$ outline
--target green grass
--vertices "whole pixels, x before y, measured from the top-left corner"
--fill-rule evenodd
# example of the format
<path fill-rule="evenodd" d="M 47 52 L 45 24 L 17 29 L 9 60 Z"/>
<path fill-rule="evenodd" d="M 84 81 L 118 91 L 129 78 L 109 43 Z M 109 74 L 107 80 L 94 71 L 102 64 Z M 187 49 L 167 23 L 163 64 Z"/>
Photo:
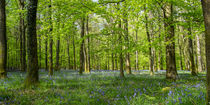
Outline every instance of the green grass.
<path fill-rule="evenodd" d="M 22 86 L 25 77 L 25 73 L 19 72 L 9 72 L 8 74 L 9 78 L 4 80 L 0 80 L 0 104 L 19 105 L 205 105 L 205 96 L 206 92 L 205 87 L 205 75 L 200 73 L 198 77 L 191 76 L 189 72 L 180 71 L 179 74 L 180 79 L 175 82 L 165 80 L 165 76 L 164 72 L 160 72 L 153 76 L 150 76 L 148 71 L 133 72 L 133 75 L 126 75 L 126 78 L 119 78 L 119 72 L 107 71 L 101 71 L 103 72 L 96 71 L 89 74 L 85 74 L 81 76 L 75 71 L 63 71 L 54 73 L 56 74 L 52 77 L 48 77 L 47 72 L 40 72 L 40 83 L 39 87 L 32 89 L 23 89 Z"/>

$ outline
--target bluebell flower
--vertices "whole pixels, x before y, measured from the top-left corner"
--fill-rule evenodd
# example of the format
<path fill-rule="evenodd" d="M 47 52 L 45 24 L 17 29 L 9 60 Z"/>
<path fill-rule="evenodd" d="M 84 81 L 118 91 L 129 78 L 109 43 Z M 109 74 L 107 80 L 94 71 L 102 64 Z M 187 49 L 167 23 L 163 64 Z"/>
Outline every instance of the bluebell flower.
<path fill-rule="evenodd" d="M 169 91 L 168 96 L 171 96 L 172 95 L 172 91 Z"/>
<path fill-rule="evenodd" d="M 198 84 L 194 86 L 197 88 L 201 86 L 202 85 Z"/>
<path fill-rule="evenodd" d="M 179 102 L 181 105 L 182 101 L 181 97 L 177 98 L 179 99 Z"/>
<path fill-rule="evenodd" d="M 134 93 L 133 97 L 137 96 L 136 95 L 136 93 Z"/>

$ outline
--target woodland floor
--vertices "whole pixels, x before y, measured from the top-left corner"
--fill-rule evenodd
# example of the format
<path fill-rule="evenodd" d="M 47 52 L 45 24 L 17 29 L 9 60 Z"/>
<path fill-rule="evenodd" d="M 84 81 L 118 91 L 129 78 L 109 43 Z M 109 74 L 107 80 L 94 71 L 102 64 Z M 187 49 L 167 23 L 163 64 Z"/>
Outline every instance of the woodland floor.
<path fill-rule="evenodd" d="M 38 88 L 30 89 L 23 89 L 22 86 L 25 77 L 25 73 L 21 72 L 9 72 L 8 75 L 9 78 L 4 80 L 0 80 L 0 104 L 19 105 L 180 105 L 205 105 L 205 96 L 206 92 L 205 87 L 205 74 L 201 73 L 198 77 L 194 77 L 190 75 L 190 72 L 186 71 L 179 71 L 179 78 L 176 82 L 170 81 L 165 81 L 165 71 L 161 71 L 157 72 L 154 76 L 150 76 L 148 70 L 134 71 L 132 75 L 124 75 L 127 77 L 123 79 L 119 77 L 119 71 L 93 71 L 89 74 L 85 74 L 81 76 L 75 71 L 69 71 L 63 70 L 59 72 L 54 72 L 54 77 L 48 77 L 48 73 L 44 71 L 40 71 L 40 84 Z"/>

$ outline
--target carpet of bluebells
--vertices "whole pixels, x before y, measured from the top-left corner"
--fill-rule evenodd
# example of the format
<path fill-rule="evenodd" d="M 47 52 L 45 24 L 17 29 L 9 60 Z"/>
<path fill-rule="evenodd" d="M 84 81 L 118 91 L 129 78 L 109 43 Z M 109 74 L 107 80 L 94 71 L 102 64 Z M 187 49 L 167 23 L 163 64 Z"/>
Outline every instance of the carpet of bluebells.
<path fill-rule="evenodd" d="M 9 72 L 8 75 L 9 78 L 4 80 L 0 80 L 0 104 L 11 105 L 205 105 L 205 93 L 206 95 L 205 84 L 206 80 L 205 77 L 205 73 L 201 73 L 198 77 L 191 76 L 189 71 L 179 71 L 179 78 L 176 82 L 170 81 L 165 80 L 165 71 L 163 70 L 156 72 L 154 76 L 150 76 L 148 70 L 134 71 L 132 75 L 126 75 L 125 74 L 126 78 L 119 78 L 119 71 L 103 70 L 97 71 L 93 71 L 89 74 L 79 75 L 77 71 L 71 71 L 63 70 L 59 72 L 54 72 L 54 77 L 49 77 L 47 72 L 40 70 L 40 83 L 38 87 L 31 89 L 24 89 L 22 85 L 26 74 L 22 72 Z"/>

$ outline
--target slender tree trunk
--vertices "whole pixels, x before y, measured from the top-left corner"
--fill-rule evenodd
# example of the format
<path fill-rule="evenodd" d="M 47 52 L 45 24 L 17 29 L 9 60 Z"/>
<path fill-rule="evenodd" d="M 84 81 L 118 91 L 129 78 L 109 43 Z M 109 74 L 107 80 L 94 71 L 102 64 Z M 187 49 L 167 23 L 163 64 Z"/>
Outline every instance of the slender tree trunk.
<path fill-rule="evenodd" d="M 207 76 L 206 80 L 207 78 L 207 84 L 206 89 L 207 89 L 206 104 L 209 105 L 210 105 L 210 1 L 208 0 L 201 0 L 202 2 L 202 4 L 204 16 L 205 30 L 206 28 L 205 32 L 206 36 L 205 34 L 206 49 L 206 59 L 207 73 L 206 78 Z"/>
<path fill-rule="evenodd" d="M 74 64 L 73 69 L 76 70 L 76 55 L 75 44 L 74 39 L 75 41 L 74 36 L 73 34 L 72 45 L 73 43 L 73 52 L 74 60 Z"/>
<path fill-rule="evenodd" d="M 193 76 L 197 76 L 195 64 L 194 59 L 193 46 L 193 42 L 191 37 L 192 37 L 191 27 L 191 23 L 188 28 L 188 32 L 190 33 L 187 33 L 191 36 L 188 38 L 189 48 L 190 61 L 191 67 L 191 73 Z"/>
<path fill-rule="evenodd" d="M 182 44 L 180 40 L 180 36 L 178 39 L 179 52 L 180 58 L 180 69 L 183 70 L 183 66 L 182 57 Z"/>
<path fill-rule="evenodd" d="M 72 69 L 71 66 L 70 51 L 69 53 L 70 41 L 69 43 L 70 37 L 68 37 L 67 42 L 67 49 L 68 61 L 68 69 Z"/>
<path fill-rule="evenodd" d="M 87 71 L 90 72 L 91 71 L 90 60 L 90 37 L 88 36 L 87 41 Z M 87 35 L 89 35 L 89 16 L 87 16 L 87 17 L 86 29 Z"/>
<path fill-rule="evenodd" d="M 130 44 L 129 39 L 129 35 L 128 22 L 128 18 L 127 7 L 127 3 L 125 0 L 124 5 L 124 20 L 123 18 L 124 24 L 124 28 L 125 32 L 124 30 L 126 45 L 126 51 L 128 50 L 130 45 L 128 44 Z M 131 72 L 130 57 L 130 53 L 128 52 L 126 52 L 126 57 L 125 56 L 126 66 L 125 64 L 126 68 L 125 66 L 127 74 L 133 74 Z"/>
<path fill-rule="evenodd" d="M 60 30 L 59 32 L 60 28 L 60 16 L 58 16 L 58 34 L 57 39 L 56 52 L 56 60 L 55 71 L 59 71 L 60 69 Z"/>
<path fill-rule="evenodd" d="M 41 64 L 42 57 L 41 50 L 41 35 L 39 35 L 39 61 L 38 59 L 39 63 L 39 68 L 40 70 L 42 65 Z"/>
<path fill-rule="evenodd" d="M 198 72 L 202 72 L 203 71 L 202 68 L 202 62 L 201 51 L 200 47 L 201 49 L 200 43 L 200 39 L 198 35 L 196 35 L 197 42 L 196 40 L 197 46 L 197 52 L 198 66 Z"/>
<path fill-rule="evenodd" d="M 138 51 L 136 49 L 135 56 L 136 54 L 135 64 L 136 62 L 135 66 L 135 70 L 139 70 L 139 66 L 138 63 L 139 65 L 138 55 Z M 138 41 L 138 29 L 136 29 L 136 44 Z"/>
<path fill-rule="evenodd" d="M 45 44 L 45 71 L 48 71 L 48 35 L 46 33 Z"/>
<path fill-rule="evenodd" d="M 82 42 L 80 46 L 80 65 L 79 74 L 82 74 L 84 69 L 86 68 L 84 67 L 85 65 L 84 50 L 84 41 L 83 37 L 84 39 L 85 29 L 85 19 L 86 18 L 82 17 L 81 22 L 81 36 Z"/>
<path fill-rule="evenodd" d="M 15 68 L 16 70 L 19 69 L 18 58 L 19 57 L 18 54 L 19 56 L 18 51 L 18 34 L 16 34 L 16 41 L 15 45 L 16 45 L 15 58 Z"/>
<path fill-rule="evenodd" d="M 22 33 L 23 35 L 22 30 L 23 32 L 22 26 L 22 22 L 23 14 L 21 13 L 19 13 L 20 17 L 19 30 L 20 37 L 19 35 L 20 41 L 20 70 L 23 71 L 24 71 L 22 68 L 23 65 L 22 62 L 23 64 L 22 57 L 23 59 L 22 55 L 23 56 L 22 52 L 23 54 L 22 44 L 23 46 L 22 42 L 23 44 L 22 39 Z M 20 11 L 21 10 L 22 12 L 22 0 L 19 0 Z"/>
<path fill-rule="evenodd" d="M 147 39 L 149 43 L 149 51 L 150 65 L 150 75 L 153 75 L 154 73 L 154 67 L 153 69 L 154 65 L 154 59 L 152 55 L 153 55 L 152 52 L 151 40 L 149 30 L 148 21 L 148 17 L 146 13 L 145 16 L 146 24 L 145 22 L 146 27 L 145 25 L 146 29 Z M 145 6 L 145 10 L 146 12 L 146 8 Z"/>
<path fill-rule="evenodd" d="M 50 18 L 49 19 L 50 23 L 50 27 L 49 34 L 50 32 L 49 41 L 50 39 L 49 48 L 49 75 L 52 76 L 53 74 L 53 38 L 52 33 L 53 29 L 52 18 L 52 0 L 50 0 L 49 11 Z"/>
<path fill-rule="evenodd" d="M 116 53 L 115 55 L 115 70 L 118 70 L 118 59 L 116 58 L 118 58 Z"/>
<path fill-rule="evenodd" d="M 174 39 L 175 33 L 174 33 L 173 16 L 173 7 L 172 2 L 167 2 L 164 10 L 164 20 L 165 18 L 164 25 L 166 33 L 166 37 L 165 38 L 166 42 L 170 42 L 170 43 L 166 45 L 166 79 L 170 79 L 175 80 L 178 78 L 177 70 L 176 69 L 175 52 L 175 43 Z"/>
<path fill-rule="evenodd" d="M 25 42 L 25 25 L 24 14 L 22 13 L 20 13 L 20 21 L 19 30 L 20 34 L 19 32 L 20 36 L 20 65 L 21 67 L 20 66 L 21 71 L 25 71 L 26 69 L 26 57 Z M 19 0 L 19 6 L 21 7 L 19 7 L 21 11 L 23 11 L 25 6 L 25 0 Z"/>
<path fill-rule="evenodd" d="M 160 71 L 161 70 L 165 69 L 163 67 L 163 58 L 162 49 L 159 49 L 159 55 L 158 53 L 159 58 L 158 56 L 159 66 Z M 162 47 L 162 43 L 160 39 L 159 44 L 160 42 L 160 47 Z M 161 38 L 161 31 L 159 34 L 159 38 Z"/>
<path fill-rule="evenodd" d="M 30 87 L 35 85 L 39 82 L 38 65 L 37 47 L 37 41 L 36 24 L 36 18 L 37 8 L 38 0 L 29 0 L 28 4 L 28 8 L 27 23 L 28 28 L 27 31 L 27 43 L 28 47 L 27 45 L 28 51 L 27 49 L 28 53 L 28 71 L 25 82 L 25 87 Z"/>
<path fill-rule="evenodd" d="M 116 70 L 113 68 L 115 68 L 114 59 L 114 54 L 112 52 L 112 70 Z"/>
<path fill-rule="evenodd" d="M 6 78 L 7 76 L 6 68 L 7 60 L 7 45 L 6 30 L 6 16 L 5 5 L 6 7 L 5 2 L 5 0 L 0 0 L 0 79 Z"/>
<path fill-rule="evenodd" d="M 157 61 L 156 58 L 157 60 L 156 51 L 154 47 L 153 52 L 154 64 L 154 71 L 157 72 Z M 153 38 L 154 38 L 154 37 L 153 36 Z"/>
<path fill-rule="evenodd" d="M 122 47 L 122 36 L 120 31 L 119 34 L 119 38 L 120 52 L 120 57 L 119 55 L 120 63 L 120 77 L 124 77 L 124 73 L 123 66 L 124 62 L 123 64 L 124 61 L 123 60 Z M 119 28 L 121 28 L 121 20 L 119 23 Z"/>

